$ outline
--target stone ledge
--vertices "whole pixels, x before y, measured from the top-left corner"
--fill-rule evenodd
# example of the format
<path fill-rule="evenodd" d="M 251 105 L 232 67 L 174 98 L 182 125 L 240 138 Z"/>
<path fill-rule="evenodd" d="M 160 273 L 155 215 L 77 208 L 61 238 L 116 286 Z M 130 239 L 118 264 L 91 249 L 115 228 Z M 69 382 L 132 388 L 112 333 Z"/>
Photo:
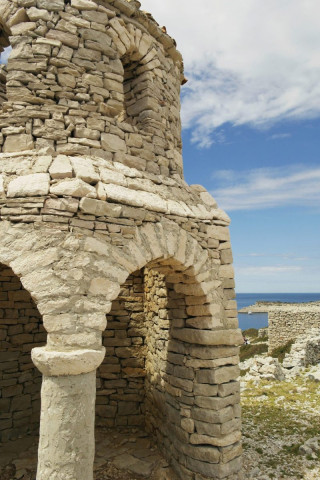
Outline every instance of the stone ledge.
<path fill-rule="evenodd" d="M 94 371 L 103 361 L 105 354 L 105 348 L 103 347 L 99 350 L 91 350 L 87 349 L 68 351 L 50 351 L 45 348 L 47 347 L 39 347 L 32 349 L 32 360 L 36 367 L 46 376 L 59 376 L 78 375 L 88 373 Z"/>

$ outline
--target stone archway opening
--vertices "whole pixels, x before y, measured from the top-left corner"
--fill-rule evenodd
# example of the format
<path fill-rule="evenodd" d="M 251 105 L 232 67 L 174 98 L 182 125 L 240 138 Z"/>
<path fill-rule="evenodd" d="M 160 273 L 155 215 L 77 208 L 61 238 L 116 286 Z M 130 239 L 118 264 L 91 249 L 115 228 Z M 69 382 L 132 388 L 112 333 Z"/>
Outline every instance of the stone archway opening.
<path fill-rule="evenodd" d="M 98 371 L 98 382 L 96 412 L 97 438 L 97 463 L 110 460 L 119 468 L 143 475 L 150 479 L 157 478 L 154 468 L 165 458 L 168 462 L 167 468 L 172 468 L 168 478 L 191 479 L 196 473 L 211 478 L 221 478 L 226 468 L 235 469 L 240 450 L 238 430 L 240 425 L 239 412 L 233 406 L 239 402 L 238 385 L 236 381 L 237 348 L 231 347 L 200 345 L 195 337 L 197 329 L 208 329 L 208 336 L 212 335 L 213 318 L 210 314 L 210 304 L 192 275 L 184 275 L 185 268 L 172 260 L 150 263 L 144 268 L 131 274 L 122 286 L 120 293 L 107 317 L 108 324 L 103 336 L 103 344 L 106 348 L 106 356 Z M 232 447 L 224 445 L 225 434 L 230 434 Z M 228 449 L 229 455 L 225 465 L 220 466 L 226 453 Z M 186 340 L 182 337 L 189 331 L 191 337 Z M 155 448 L 164 456 L 157 456 Z M 228 422 L 227 429 L 222 423 Z"/>
<path fill-rule="evenodd" d="M 113 302 L 111 311 L 107 316 L 108 325 L 103 335 L 103 344 L 106 349 L 106 357 L 98 370 L 96 407 L 97 443 L 97 462 L 103 461 L 103 454 L 100 449 L 104 444 L 105 436 L 113 439 L 112 444 L 108 446 L 108 456 L 116 467 L 127 469 L 132 475 L 136 474 L 151 478 L 159 473 L 159 469 L 169 470 L 169 466 L 165 463 L 159 451 L 166 446 L 163 429 L 164 415 L 169 414 L 165 407 L 166 387 L 168 363 L 170 332 L 171 327 L 170 300 L 174 294 L 172 286 L 167 280 L 165 273 L 159 272 L 159 267 L 148 266 L 132 273 L 122 286 L 118 298 Z M 175 479 L 174 473 L 170 472 L 170 478 Z"/>
<path fill-rule="evenodd" d="M 25 466 L 35 471 L 36 465 L 36 453 L 40 419 L 40 393 L 42 376 L 31 360 L 31 352 L 32 348 L 45 345 L 46 339 L 46 333 L 42 323 L 42 318 L 29 292 L 25 290 L 19 279 L 9 267 L 0 263 L 0 389 L 1 393 L 0 398 L 0 477 L 3 468 L 10 464 L 12 468 L 18 470 L 19 466 L 14 463 L 20 455 L 26 453 Z M 32 452 L 27 453 L 30 447 Z"/>

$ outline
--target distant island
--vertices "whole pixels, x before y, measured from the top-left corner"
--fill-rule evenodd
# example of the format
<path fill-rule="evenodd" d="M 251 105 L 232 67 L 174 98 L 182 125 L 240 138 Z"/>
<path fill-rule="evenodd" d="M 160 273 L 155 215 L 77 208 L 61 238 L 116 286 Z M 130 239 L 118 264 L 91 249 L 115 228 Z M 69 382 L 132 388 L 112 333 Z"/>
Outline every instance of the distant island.
<path fill-rule="evenodd" d="M 299 308 L 312 307 L 320 307 L 320 301 L 306 302 L 291 302 L 269 301 L 257 301 L 255 304 L 241 308 L 238 312 L 243 314 L 260 313 L 268 313 L 272 308 L 277 307 L 295 307 Z"/>

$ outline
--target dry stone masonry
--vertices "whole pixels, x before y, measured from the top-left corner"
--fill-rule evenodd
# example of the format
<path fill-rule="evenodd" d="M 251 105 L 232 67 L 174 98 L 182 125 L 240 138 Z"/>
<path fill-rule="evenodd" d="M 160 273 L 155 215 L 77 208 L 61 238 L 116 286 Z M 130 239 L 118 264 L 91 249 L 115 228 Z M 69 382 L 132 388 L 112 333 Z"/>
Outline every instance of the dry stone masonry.
<path fill-rule="evenodd" d="M 240 428 L 238 347 L 243 341 L 238 327 L 228 218 L 204 187 L 187 185 L 183 179 L 180 121 L 180 86 L 185 82 L 182 59 L 173 41 L 136 0 L 0 0 L 0 48 L 13 47 L 8 63 L 0 72 L 0 261 L 1 265 L 0 318 L 0 441 L 16 438 L 17 428 L 26 433 L 40 424 L 37 480 L 93 480 L 95 416 L 97 426 L 142 426 L 153 435 L 179 477 L 184 480 L 241 480 L 241 435 Z M 42 375 L 41 409 L 39 413 L 39 371 Z"/>
<path fill-rule="evenodd" d="M 295 340 L 303 337 L 315 328 L 320 328 L 320 302 L 312 302 L 308 304 L 284 304 L 277 307 L 270 308 L 268 315 L 268 332 L 269 352 L 272 352 L 276 348 L 285 344 L 291 340 Z"/>

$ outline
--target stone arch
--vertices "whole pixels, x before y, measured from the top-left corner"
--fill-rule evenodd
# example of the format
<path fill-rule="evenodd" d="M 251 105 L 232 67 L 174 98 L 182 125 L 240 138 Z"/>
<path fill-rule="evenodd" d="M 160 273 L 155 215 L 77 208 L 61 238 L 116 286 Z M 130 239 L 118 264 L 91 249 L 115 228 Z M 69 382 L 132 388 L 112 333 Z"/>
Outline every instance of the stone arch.
<path fill-rule="evenodd" d="M 222 286 L 215 266 L 192 236 L 169 221 L 154 223 L 147 223 L 137 229 L 135 238 L 122 249 L 120 259 L 118 249 L 111 249 L 108 254 L 109 264 L 108 272 L 112 272 L 112 263 L 115 259 L 126 268 L 129 276 L 139 279 L 139 269 L 143 269 L 144 280 L 148 283 L 144 311 L 140 308 L 136 312 L 143 314 L 147 325 L 134 325 L 120 317 L 131 315 L 128 303 L 136 301 L 130 289 L 117 300 L 115 291 L 107 299 L 115 301 L 109 313 L 104 345 L 107 349 L 107 356 L 101 367 L 98 377 L 102 379 L 98 393 L 98 424 L 107 426 L 118 425 L 140 425 L 144 422 L 148 430 L 155 435 L 160 446 L 181 478 L 191 478 L 195 473 L 213 478 L 238 471 L 240 463 L 240 425 L 238 405 L 239 401 L 238 366 L 238 345 L 241 338 L 238 331 L 225 330 L 222 300 Z M 129 330 L 136 328 L 140 332 L 131 334 L 141 341 L 141 348 L 131 343 L 130 333 L 123 335 L 125 329 Z M 132 357 L 136 359 L 144 356 L 145 364 L 127 361 Z M 154 334 L 162 321 L 167 324 L 161 330 L 157 338 Z M 224 425 L 223 412 L 226 407 L 228 412 L 228 426 Z M 100 241 L 95 239 L 91 244 L 98 248 Z M 228 460 L 224 461 L 227 450 L 232 452 Z M 181 306 L 173 308 L 170 299 Z M 166 294 L 157 295 L 158 290 L 166 290 Z M 122 334 L 117 339 L 116 332 L 119 327 Z M 160 308 L 164 319 L 157 315 Z M 147 383 L 147 387 L 143 387 L 143 377 Z M 109 401 L 110 389 L 114 391 Z"/>
<path fill-rule="evenodd" d="M 10 267 L 0 263 L 0 368 L 1 396 L 0 400 L 2 416 L 0 422 L 0 442 L 5 443 L 10 440 L 14 440 L 28 434 L 38 434 L 40 419 L 40 398 L 41 374 L 34 366 L 31 359 L 31 350 L 36 347 L 42 347 L 46 342 L 46 333 L 43 327 L 41 315 L 29 293 L 22 285 L 18 277 Z"/>

